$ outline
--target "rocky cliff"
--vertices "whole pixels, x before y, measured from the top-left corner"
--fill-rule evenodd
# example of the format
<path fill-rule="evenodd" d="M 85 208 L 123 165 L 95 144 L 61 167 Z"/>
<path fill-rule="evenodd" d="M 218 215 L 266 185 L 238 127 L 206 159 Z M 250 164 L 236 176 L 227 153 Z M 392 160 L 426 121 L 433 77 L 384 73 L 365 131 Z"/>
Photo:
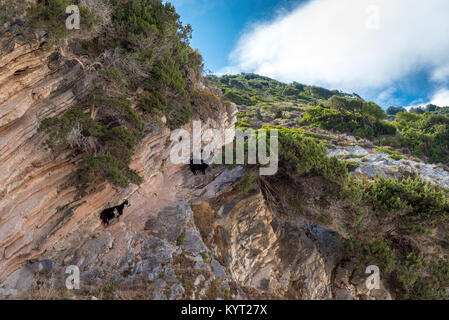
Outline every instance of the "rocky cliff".
<path fill-rule="evenodd" d="M 147 129 L 132 158 L 130 166 L 142 177 L 143 183 L 120 189 L 108 182 L 93 183 L 79 187 L 71 183 L 82 154 L 72 152 L 66 148 L 49 149 L 45 146 L 46 134 L 37 131 L 43 119 L 58 116 L 89 99 L 97 72 L 95 63 L 84 57 L 62 50 L 49 49 L 46 32 L 26 30 L 17 25 L 0 28 L 0 298 L 150 299 L 390 299 L 395 297 L 389 282 L 383 281 L 379 290 L 368 290 L 365 284 L 366 276 L 356 265 L 361 252 L 352 252 L 348 244 L 352 209 L 341 200 L 331 196 L 330 185 L 322 176 L 307 175 L 284 178 L 293 172 L 282 172 L 280 177 L 259 178 L 250 167 L 212 167 L 203 175 L 194 176 L 186 165 L 173 165 L 168 156 L 174 142 L 169 138 L 172 132 L 164 116 L 158 115 L 159 125 Z M 353 175 L 365 178 L 411 176 L 420 176 L 432 183 L 447 187 L 449 176 L 445 169 L 403 157 L 395 159 L 366 140 L 315 130 L 316 135 L 323 135 L 329 143 L 328 156 L 336 156 L 343 161 L 353 161 Z M 212 128 L 224 131 L 235 127 L 237 111 L 245 112 L 247 108 L 228 103 L 219 103 L 220 107 L 206 113 L 200 104 L 197 113 L 182 127 L 191 132 L 193 120 L 201 116 L 204 129 Z M 388 234 L 391 243 L 398 251 L 421 246 L 432 248 L 444 230 L 435 229 L 434 234 L 420 245 L 413 236 L 398 236 L 387 217 L 379 217 L 380 224 L 372 218 L 373 234 Z M 131 204 L 120 219 L 105 228 L 99 217 L 101 210 L 121 203 L 126 198 Z M 198 73 L 188 79 L 196 89 L 204 92 L 215 101 L 222 101 L 221 92 L 215 89 Z M 66 268 L 72 265 L 79 266 L 81 279 L 80 290 L 66 290 Z M 288 125 L 295 124 L 303 112 L 295 109 L 289 117 Z M 353 232 L 358 237 L 366 236 Z"/>
<path fill-rule="evenodd" d="M 114 293 L 115 298 L 179 299 L 264 297 L 273 298 L 330 299 L 334 297 L 331 286 L 334 269 L 342 246 L 335 234 L 298 216 L 282 214 L 270 205 L 260 187 L 244 194 L 236 188 L 246 171 L 241 166 L 233 169 L 214 168 L 205 176 L 193 176 L 186 166 L 172 165 L 169 160 L 170 129 L 164 127 L 147 134 L 138 147 L 131 164 L 144 180 L 141 185 L 118 190 L 107 182 L 83 192 L 68 184 L 79 157 L 67 151 L 55 152 L 44 147 L 45 134 L 37 132 L 41 119 L 59 115 L 86 98 L 91 87 L 89 66 L 74 58 L 67 58 L 60 52 L 45 48 L 45 32 L 34 31 L 24 32 L 15 25 L 2 31 L 0 38 L 0 173 L 0 293 L 4 297 L 57 297 L 65 294 L 65 268 L 70 265 L 79 266 L 81 273 L 81 289 L 86 294 L 106 295 Z M 106 228 L 100 223 L 99 212 L 120 202 L 127 198 L 131 204 L 120 221 Z M 209 117 L 206 127 L 224 130 L 234 126 L 236 109 L 234 104 Z M 190 123 L 184 127 L 190 131 Z"/>
<path fill-rule="evenodd" d="M 116 271 L 117 264 L 131 268 L 136 262 L 154 264 L 148 252 L 141 253 L 140 249 L 161 245 L 158 241 L 166 241 L 167 248 L 161 247 L 162 261 L 173 254 L 176 248 L 168 241 L 178 237 L 182 226 L 192 221 L 191 211 L 185 200 L 186 192 L 182 193 L 177 189 L 185 184 L 185 169 L 171 165 L 168 160 L 170 145 L 170 129 L 163 128 L 146 136 L 136 151 L 131 166 L 145 179 L 142 185 L 119 191 L 107 183 L 95 187 L 95 191 L 87 190 L 80 196 L 79 191 L 67 184 L 78 158 L 63 150 L 59 154 L 46 149 L 43 144 L 45 136 L 37 132 L 41 119 L 51 116 L 57 116 L 84 99 L 90 89 L 89 70 L 79 60 L 64 58 L 60 53 L 44 48 L 45 32 L 23 32 L 15 25 L 2 32 L 0 39 L 0 78 L 1 95 L 0 100 L 1 197 L 0 226 L 0 283 L 4 282 L 18 274 L 18 282 L 7 287 L 29 289 L 33 283 L 23 284 L 26 261 L 48 259 L 55 260 L 55 271 L 68 264 L 78 264 L 94 278 L 101 269 L 95 269 L 93 265 L 106 263 L 103 259 L 110 260 L 107 264 Z M 106 230 L 100 225 L 99 214 L 102 209 L 119 202 L 126 197 L 132 204 L 121 223 Z M 147 220 L 152 216 L 164 218 L 161 212 L 174 212 L 178 214 L 172 217 L 178 225 L 166 235 L 157 240 L 147 240 L 156 230 L 146 231 Z M 231 107 L 211 117 L 205 127 L 224 129 L 233 126 L 235 110 Z M 117 271 L 117 276 L 125 271 Z"/>

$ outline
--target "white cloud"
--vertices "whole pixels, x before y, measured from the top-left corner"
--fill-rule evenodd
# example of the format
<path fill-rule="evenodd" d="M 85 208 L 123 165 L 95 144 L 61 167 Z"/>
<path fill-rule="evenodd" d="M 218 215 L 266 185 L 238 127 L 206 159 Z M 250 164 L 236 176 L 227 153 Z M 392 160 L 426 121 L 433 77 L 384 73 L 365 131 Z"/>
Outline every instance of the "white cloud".
<path fill-rule="evenodd" d="M 449 65 L 447 65 L 436 69 L 437 70 L 434 70 L 431 78 L 433 81 L 440 82 L 448 82 L 449 80 Z"/>
<path fill-rule="evenodd" d="M 380 92 L 377 96 L 376 101 L 380 104 L 384 105 L 387 104 L 394 105 L 396 100 L 393 95 L 397 92 L 396 88 L 392 87 L 388 87 L 388 88 Z"/>
<path fill-rule="evenodd" d="M 424 68 L 433 73 L 432 80 L 442 82 L 449 74 L 449 0 L 314 0 L 273 21 L 254 25 L 243 35 L 231 56 L 233 64 L 229 70 L 238 70 L 242 72 L 254 72 L 289 82 L 296 81 L 346 90 L 352 92 L 356 90 L 377 89 L 390 85 L 402 78 Z"/>
<path fill-rule="evenodd" d="M 429 104 L 433 104 L 438 106 L 443 107 L 449 106 L 449 89 L 441 88 L 434 93 L 432 97 L 428 102 L 422 103 L 412 103 L 412 105 L 406 107 L 406 109 L 421 107 L 423 107 Z"/>
<path fill-rule="evenodd" d="M 449 106 L 449 90 L 447 89 L 441 89 L 435 94 L 431 101 L 432 104 L 440 106 Z"/>
<path fill-rule="evenodd" d="M 217 72 L 213 73 L 218 76 L 222 76 L 228 74 L 237 74 L 241 72 L 241 71 L 238 67 L 234 66 L 228 66 L 223 68 Z"/>

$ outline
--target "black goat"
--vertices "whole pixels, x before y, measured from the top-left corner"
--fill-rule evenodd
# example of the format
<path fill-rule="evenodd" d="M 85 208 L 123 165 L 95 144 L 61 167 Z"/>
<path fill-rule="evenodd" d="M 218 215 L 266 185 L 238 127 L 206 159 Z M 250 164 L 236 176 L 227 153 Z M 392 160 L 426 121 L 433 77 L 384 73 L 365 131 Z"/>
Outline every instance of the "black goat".
<path fill-rule="evenodd" d="M 110 221 L 116 217 L 119 219 L 120 216 L 123 215 L 123 212 L 125 205 L 131 206 L 130 205 L 127 199 L 121 205 L 105 209 L 101 212 L 100 217 L 103 222 L 105 225 L 109 225 Z M 117 209 L 117 217 L 115 211 L 116 211 Z"/>
<path fill-rule="evenodd" d="M 201 159 L 201 164 L 195 164 L 193 159 L 191 159 L 190 162 L 190 169 L 195 176 L 197 173 L 197 171 L 201 171 L 204 176 L 206 173 L 206 169 L 209 168 L 209 165 L 202 160 Z"/>
<path fill-rule="evenodd" d="M 118 220 L 123 214 L 123 212 L 125 205 L 130 206 L 129 202 L 127 201 L 129 200 L 125 200 L 121 205 L 115 207 L 118 213 Z"/>

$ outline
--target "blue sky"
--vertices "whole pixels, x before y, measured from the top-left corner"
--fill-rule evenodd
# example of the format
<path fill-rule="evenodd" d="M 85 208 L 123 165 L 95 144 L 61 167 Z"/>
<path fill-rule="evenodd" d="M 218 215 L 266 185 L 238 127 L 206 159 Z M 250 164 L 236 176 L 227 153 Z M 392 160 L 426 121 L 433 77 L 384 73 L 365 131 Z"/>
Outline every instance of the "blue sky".
<path fill-rule="evenodd" d="M 192 47 L 199 49 L 204 57 L 206 67 L 212 72 L 216 72 L 227 66 L 229 62 L 228 57 L 236 45 L 239 38 L 252 24 L 261 21 L 273 19 L 278 13 L 293 7 L 302 1 L 294 0 L 182 0 L 172 0 L 171 2 L 176 8 L 177 12 L 181 15 L 181 19 L 183 23 L 192 25 L 194 31 L 191 43 Z M 301 0 L 304 2 L 308 0 Z"/>
<path fill-rule="evenodd" d="M 412 106 L 430 103 L 449 106 L 449 38 L 446 33 L 449 28 L 449 1 L 445 0 L 282 0 L 172 0 L 184 24 L 190 23 L 194 30 L 191 45 L 202 53 L 206 68 L 215 73 L 229 73 L 254 72 L 286 82 L 293 81 L 356 93 L 385 107 L 392 105 Z"/>

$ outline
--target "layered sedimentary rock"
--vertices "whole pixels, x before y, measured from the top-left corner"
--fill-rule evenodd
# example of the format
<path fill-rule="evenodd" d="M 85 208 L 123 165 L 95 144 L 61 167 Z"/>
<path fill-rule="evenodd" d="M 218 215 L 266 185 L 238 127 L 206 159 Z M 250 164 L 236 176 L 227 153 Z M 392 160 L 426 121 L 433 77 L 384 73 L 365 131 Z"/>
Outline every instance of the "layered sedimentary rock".
<path fill-rule="evenodd" d="M 182 178 L 172 174 L 180 171 L 180 166 L 173 166 L 168 161 L 170 146 L 170 130 L 166 128 L 147 134 L 135 154 L 131 167 L 139 172 L 145 181 L 140 187 L 132 187 L 119 193 L 107 183 L 97 187 L 95 192 L 85 191 L 86 196 L 79 197 L 79 191 L 72 187 L 66 187 L 78 159 L 65 151 L 53 152 L 44 147 L 45 136 L 37 132 L 40 122 L 44 118 L 60 114 L 84 99 L 89 90 L 89 74 L 78 61 L 65 59 L 56 52 L 51 52 L 44 47 L 44 33 L 34 32 L 23 34 L 18 28 L 10 27 L 0 38 L 1 57 L 0 62 L 0 173 L 0 283 L 27 261 L 46 255 L 52 256 L 74 238 L 79 246 L 84 238 L 89 239 L 100 224 L 98 214 L 101 209 L 127 198 L 134 204 L 127 212 L 129 219 L 141 222 L 136 231 L 144 230 L 144 222 L 139 220 L 149 206 L 156 212 L 166 203 L 174 201 L 177 186 L 182 184 Z M 215 115 L 216 119 L 210 119 L 204 128 L 212 127 L 223 130 L 233 125 L 235 110 L 231 108 Z"/>
<path fill-rule="evenodd" d="M 86 91 L 87 75 L 78 64 L 64 59 L 56 53 L 51 53 L 43 48 L 43 34 L 35 33 L 22 34 L 19 30 L 12 27 L 2 35 L 0 42 L 1 53 L 0 68 L 0 151 L 0 196 L 0 251 L 0 280 L 2 280 L 23 263 L 24 259 L 39 255 L 46 250 L 47 245 L 55 244 L 65 232 L 77 222 L 72 209 L 82 205 L 73 203 L 74 190 L 61 188 L 72 170 L 74 160 L 65 153 L 55 154 L 42 147 L 44 137 L 36 132 L 42 118 L 59 114 L 83 98 Z"/>
<path fill-rule="evenodd" d="M 81 290 L 112 285 L 117 288 L 117 298 L 181 299 L 224 298 L 354 299 L 367 292 L 359 289 L 364 279 L 354 280 L 354 276 L 340 264 L 342 244 L 338 235 L 298 215 L 278 210 L 265 198 L 263 189 L 259 187 L 246 194 L 235 187 L 246 173 L 243 167 L 210 169 L 206 175 L 193 176 L 187 166 L 171 164 L 169 154 L 174 142 L 170 140 L 171 131 L 165 126 L 148 132 L 136 150 L 131 165 L 144 180 L 141 185 L 118 190 L 106 182 L 81 191 L 69 183 L 79 158 L 66 150 L 52 151 L 44 147 L 45 135 L 37 130 L 42 119 L 58 115 L 85 100 L 91 88 L 91 74 L 88 67 L 77 59 L 68 58 L 45 47 L 45 32 L 23 32 L 14 25 L 0 34 L 0 297 L 27 297 L 34 288 L 65 288 L 66 268 L 72 264 L 80 268 Z M 234 127 L 236 105 L 226 104 L 222 110 L 215 111 L 203 125 L 203 129 L 214 128 L 223 131 Z M 125 214 L 105 229 L 98 216 L 102 210 L 120 203 L 127 198 L 131 205 L 125 208 Z M 200 79 L 194 79 L 196 88 L 219 94 L 205 85 Z M 192 131 L 190 122 L 184 129 Z M 388 293 L 379 297 L 388 299 Z"/>

